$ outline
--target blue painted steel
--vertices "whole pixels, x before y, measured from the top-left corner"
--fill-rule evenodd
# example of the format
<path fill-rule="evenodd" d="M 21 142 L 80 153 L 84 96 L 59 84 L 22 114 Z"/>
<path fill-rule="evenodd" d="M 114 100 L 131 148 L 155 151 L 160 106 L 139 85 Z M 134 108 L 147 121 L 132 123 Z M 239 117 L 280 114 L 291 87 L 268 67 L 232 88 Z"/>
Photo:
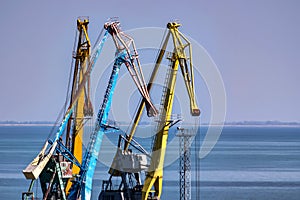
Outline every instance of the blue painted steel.
<path fill-rule="evenodd" d="M 62 121 L 58 130 L 56 133 L 56 135 L 54 141 L 58 141 L 60 137 L 64 131 L 66 127 L 68 121 L 73 111 L 73 107 L 69 109 L 65 115 L 63 121 Z"/>
<path fill-rule="evenodd" d="M 80 176 L 79 180 L 75 180 L 72 185 L 67 198 L 69 200 L 76 200 L 78 195 L 80 194 L 80 190 L 83 188 L 85 175 L 87 173 L 87 169 L 88 158 L 90 158 L 90 147 L 88 147 L 88 149 L 86 152 L 83 160 L 83 164 L 81 165 Z M 90 65 L 92 69 L 93 69 L 96 62 L 103 48 L 105 42 L 108 36 L 109 32 L 106 30 L 103 36 L 103 37 L 96 47 L 95 46 L 96 50 L 95 53 L 93 53 L 92 57 L 91 57 L 89 65 Z M 98 117 L 96 127 L 93 134 L 94 136 L 97 129 L 98 125 L 100 128 L 99 121 L 100 117 L 99 115 L 102 108 L 99 110 Z M 100 138 L 97 140 L 101 139 L 97 144 L 99 147 L 99 149 L 102 141 L 102 137 L 98 137 Z M 90 144 L 94 143 L 90 141 L 89 144 L 90 142 L 89 146 L 91 146 Z M 99 151 L 98 149 L 98 153 L 97 156 L 98 158 Z M 82 199 L 84 199 L 84 195 L 81 196 L 83 196 Z M 118 69 L 117 71 L 117 76 L 118 74 Z M 92 173 L 93 174 L 94 173 L 94 169 Z M 109 107 L 110 109 L 110 104 Z"/>
<path fill-rule="evenodd" d="M 82 166 L 83 170 L 80 170 L 79 179 L 75 182 L 70 191 L 68 198 L 70 200 L 75 200 L 79 197 L 81 189 L 81 200 L 91 200 L 92 181 L 99 154 L 103 136 L 106 131 L 106 125 L 111 105 L 112 99 L 117 81 L 120 67 L 124 62 L 129 62 L 125 59 L 127 58 L 127 53 L 125 50 L 118 53 L 116 57 L 111 75 L 109 81 L 105 94 L 101 107 L 98 112 L 96 125 L 89 142 L 87 150 L 84 157 Z"/>
<path fill-rule="evenodd" d="M 92 55 L 92 57 L 90 61 L 91 69 L 93 69 L 96 62 L 103 48 L 103 47 L 108 35 L 108 31 L 105 31 L 104 35 L 102 39 L 99 43 L 96 48 L 96 52 Z M 58 141 L 60 137 L 64 131 L 66 127 L 68 121 L 73 111 L 74 106 L 76 104 L 73 104 L 73 106 L 69 109 L 65 115 L 65 116 L 62 122 L 61 123 L 59 128 L 56 134 L 54 141 Z M 78 90 L 77 92 L 79 92 Z"/>
<path fill-rule="evenodd" d="M 65 158 L 80 168 L 81 168 L 81 164 L 79 162 L 67 147 L 65 147 L 63 143 L 60 142 L 60 140 L 58 140 L 57 143 L 58 144 L 55 149 Z M 52 145 L 53 143 L 53 141 L 49 139 L 48 138 L 48 143 Z"/>
<path fill-rule="evenodd" d="M 96 50 L 96 51 L 92 56 L 90 60 L 90 66 L 91 64 L 93 69 L 94 67 L 94 66 L 101 52 L 105 42 L 108 36 L 109 32 L 107 31 L 106 30 L 102 39 L 97 46 L 96 48 L 95 46 Z"/>
<path fill-rule="evenodd" d="M 127 52 L 124 50 L 118 54 L 115 60 L 112 72 L 106 91 L 101 108 L 98 114 L 96 127 L 94 132 L 95 134 L 95 138 L 91 138 L 91 143 L 89 147 L 89 150 L 86 155 L 84 159 L 87 169 L 84 183 L 82 186 L 82 200 L 91 200 L 92 181 L 99 154 L 100 148 L 102 141 L 103 135 L 105 132 L 105 126 L 107 122 L 108 116 L 110 110 L 112 99 L 117 81 L 118 77 L 118 73 L 121 65 L 126 61 Z"/>

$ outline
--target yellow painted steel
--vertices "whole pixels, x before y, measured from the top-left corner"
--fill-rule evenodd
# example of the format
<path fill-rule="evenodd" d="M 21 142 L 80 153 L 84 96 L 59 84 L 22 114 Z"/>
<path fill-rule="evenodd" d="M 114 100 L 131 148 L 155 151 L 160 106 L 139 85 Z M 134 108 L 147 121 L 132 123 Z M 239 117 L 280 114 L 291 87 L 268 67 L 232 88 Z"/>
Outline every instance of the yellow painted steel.
<path fill-rule="evenodd" d="M 91 46 L 87 31 L 89 22 L 88 19 L 77 19 L 77 28 L 79 33 L 78 37 L 78 41 L 76 53 L 73 57 L 76 59 L 73 79 L 72 92 L 71 102 L 74 95 L 78 92 L 78 87 L 83 80 L 83 76 L 87 70 L 90 53 L 90 48 Z M 85 110 L 90 109 L 86 107 L 86 102 L 89 102 L 89 95 L 85 93 L 87 93 L 87 88 L 86 88 L 80 92 L 74 112 L 73 119 L 73 126 L 72 133 L 68 133 L 67 135 L 71 134 L 72 140 L 71 151 L 80 164 L 82 163 L 83 152 L 82 151 L 82 145 L 83 141 L 82 140 L 84 132 L 83 126 L 85 114 Z M 80 168 L 73 164 L 72 171 L 73 175 L 79 174 Z M 66 187 L 66 192 L 68 192 L 72 184 L 70 180 L 69 180 Z M 71 121 L 68 125 L 71 126 Z M 68 128 L 70 131 L 71 127 Z"/>
<path fill-rule="evenodd" d="M 128 151 L 129 145 L 136 131 L 138 125 L 140 121 L 141 117 L 143 113 L 143 109 L 145 108 L 146 100 L 143 98 L 138 108 L 129 133 L 128 136 L 127 140 L 124 145 L 124 151 Z M 163 56 L 165 53 L 166 48 L 170 34 L 171 33 L 168 33 L 161 49 L 157 58 L 155 66 L 153 71 L 152 72 L 150 79 L 147 85 L 147 90 L 149 93 L 152 87 L 162 60 Z M 109 173 L 114 175 L 112 176 L 121 176 L 121 173 L 117 170 L 112 167 L 115 163 L 114 163 L 116 159 L 114 158 L 113 162 L 109 170 Z"/>
<path fill-rule="evenodd" d="M 147 87 L 148 92 L 150 92 L 151 89 L 158 71 L 161 62 L 166 49 L 167 43 L 169 39 L 170 33 L 168 33 L 162 46 L 158 56 L 156 62 L 154 69 L 152 73 L 149 81 Z M 133 137 L 137 127 L 142 115 L 143 110 L 145 106 L 145 100 L 143 99 L 140 104 L 135 117 L 133 123 L 132 127 L 131 127 L 127 142 L 125 142 L 124 150 L 127 151 L 130 143 Z"/>
<path fill-rule="evenodd" d="M 172 71 L 170 75 L 170 78 L 166 95 L 166 100 L 165 98 L 163 113 L 160 113 L 160 115 L 164 116 L 164 119 L 160 119 L 159 129 L 157 133 L 152 151 L 150 166 L 148 170 L 147 176 L 144 183 L 143 191 L 143 195 L 142 199 L 147 199 L 149 193 L 153 185 L 155 192 L 155 196 L 160 197 L 162 191 L 163 169 L 164 161 L 169 129 L 173 105 L 174 96 L 176 80 L 178 68 L 178 60 L 174 61 L 172 67 Z"/>
<path fill-rule="evenodd" d="M 75 129 L 73 135 L 73 147 L 72 152 L 75 157 L 80 163 L 81 165 L 82 159 L 82 144 L 83 132 L 83 128 L 82 124 L 84 119 L 84 114 L 83 110 L 84 106 L 84 95 L 85 97 L 84 91 L 82 91 L 78 99 L 77 106 L 75 112 Z M 72 172 L 73 170 L 73 174 L 78 174 L 80 170 L 76 165 L 73 165 Z M 82 73 L 80 73 L 79 81 L 80 80 L 81 82 L 82 78 Z"/>
<path fill-rule="evenodd" d="M 168 80 L 166 89 L 164 95 L 163 109 L 161 109 L 159 114 L 160 116 L 158 127 L 153 146 L 151 159 L 150 166 L 148 170 L 142 191 L 142 200 L 147 200 L 150 192 L 154 192 L 154 197 L 158 200 L 160 197 L 162 192 L 163 170 L 165 154 L 167 145 L 168 133 L 170 127 L 174 96 L 176 82 L 177 72 L 180 65 L 182 75 L 183 75 L 190 100 L 191 114 L 194 116 L 200 116 L 200 111 L 196 103 L 194 88 L 194 80 L 193 73 L 191 56 L 188 58 L 185 53 L 185 48 L 189 46 L 189 51 L 191 55 L 191 47 L 189 41 L 176 29 L 181 25 L 175 22 L 171 22 L 166 26 L 169 30 L 168 34 L 164 42 L 163 47 L 160 52 L 159 57 L 162 57 L 165 51 L 168 39 L 170 34 L 172 35 L 174 50 L 170 58 L 170 65 L 171 69 Z M 187 62 L 188 59 L 190 59 L 190 69 L 188 69 Z M 156 66 L 157 67 L 160 65 L 161 59 L 157 61 Z M 182 37 L 186 44 L 181 40 Z"/>

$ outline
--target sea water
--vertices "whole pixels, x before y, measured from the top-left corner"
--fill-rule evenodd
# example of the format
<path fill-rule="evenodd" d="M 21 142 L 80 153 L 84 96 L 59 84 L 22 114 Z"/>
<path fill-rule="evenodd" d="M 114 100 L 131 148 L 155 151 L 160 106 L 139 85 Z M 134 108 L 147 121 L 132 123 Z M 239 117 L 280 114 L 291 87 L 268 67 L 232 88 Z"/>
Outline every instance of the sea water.
<path fill-rule="evenodd" d="M 226 126 L 223 130 L 219 139 L 212 151 L 204 158 L 200 160 L 200 169 L 198 183 L 199 189 L 196 188 L 196 183 L 195 160 L 197 158 L 199 148 L 196 148 L 194 144 L 202 143 L 207 127 L 201 128 L 198 132 L 200 135 L 198 143 L 194 141 L 191 147 L 192 177 L 192 199 L 196 199 L 196 192 L 198 192 L 199 198 L 205 200 L 228 199 L 259 199 L 263 200 L 268 199 L 286 199 L 291 200 L 296 199 L 300 199 L 300 127 L 282 127 Z M 30 183 L 31 182 L 23 177 L 22 171 L 32 160 L 38 153 L 47 138 L 52 127 L 42 126 L 0 126 L 0 199 L 21 199 L 21 193 L 27 191 Z M 162 199 L 179 199 L 179 148 L 171 145 L 167 148 L 166 163 L 164 173 L 163 192 Z M 101 188 L 102 180 L 106 180 L 109 176 L 107 172 L 111 155 L 114 155 L 115 147 L 117 142 L 118 134 L 111 133 L 103 143 L 98 164 L 94 175 L 93 192 L 92 198 L 96 200 Z M 151 138 L 144 138 L 139 141 L 146 149 L 150 149 L 151 145 Z M 42 197 L 38 180 L 32 190 L 40 198 Z M 175 130 L 171 130 L 169 140 L 174 140 Z"/>

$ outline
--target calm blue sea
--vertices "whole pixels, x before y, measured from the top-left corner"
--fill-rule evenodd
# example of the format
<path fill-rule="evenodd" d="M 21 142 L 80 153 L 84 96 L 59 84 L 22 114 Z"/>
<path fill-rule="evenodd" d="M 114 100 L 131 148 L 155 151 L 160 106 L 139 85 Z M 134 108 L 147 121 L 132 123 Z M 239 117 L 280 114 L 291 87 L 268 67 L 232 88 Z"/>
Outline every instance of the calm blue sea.
<path fill-rule="evenodd" d="M 201 200 L 236 199 L 256 199 L 262 200 L 271 199 L 285 199 L 289 200 L 300 199 L 300 127 L 225 127 L 213 151 L 206 157 L 200 160 L 200 187 L 198 191 Z M 50 131 L 51 127 L 31 126 L 24 127 L 12 126 L 1 126 L 0 131 L 0 199 L 21 199 L 21 193 L 27 190 L 30 182 L 23 177 L 22 170 L 30 163 L 42 146 Z M 167 151 L 167 165 L 164 171 L 164 183 L 162 199 L 179 199 L 179 176 L 178 147 L 170 144 Z M 95 177 L 93 195 L 93 199 L 97 199 L 98 194 L 100 190 L 102 180 L 108 178 L 107 172 L 109 160 L 114 153 L 114 144 L 118 134 L 111 134 L 108 139 L 104 142 L 101 157 L 95 173 Z M 196 176 L 194 163 L 197 151 L 192 144 L 192 199 L 196 199 Z M 201 144 L 206 131 L 205 127 L 198 132 Z M 142 139 L 141 143 L 150 149 L 151 139 Z M 33 188 L 40 198 L 41 193 L 38 185 Z M 174 139 L 173 136 L 175 131 L 170 132 L 170 140 Z"/>

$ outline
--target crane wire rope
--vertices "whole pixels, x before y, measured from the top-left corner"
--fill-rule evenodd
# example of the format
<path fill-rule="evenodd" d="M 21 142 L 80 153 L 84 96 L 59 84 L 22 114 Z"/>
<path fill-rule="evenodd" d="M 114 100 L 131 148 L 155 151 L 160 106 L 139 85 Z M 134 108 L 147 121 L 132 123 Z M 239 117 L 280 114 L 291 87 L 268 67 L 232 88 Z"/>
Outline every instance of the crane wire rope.
<path fill-rule="evenodd" d="M 55 129 L 63 115 L 66 111 L 68 107 L 69 106 L 67 106 L 70 99 L 71 93 L 70 89 L 72 80 L 72 74 L 74 67 L 74 59 L 73 59 L 72 59 L 69 73 L 69 77 L 67 89 L 66 99 L 64 104 L 60 111 L 58 116 L 49 133 L 47 137 L 47 139 L 50 139 L 55 133 Z M 96 47 L 100 40 L 101 36 L 103 33 L 104 28 L 102 28 L 92 49 L 92 54 L 93 56 L 96 50 Z M 72 57 L 73 58 L 73 55 L 76 49 L 76 45 L 78 41 L 77 39 L 78 33 L 77 29 L 75 32 L 75 38 L 73 46 Z M 92 62 L 90 59 L 93 59 L 93 57 L 90 57 L 88 63 L 89 65 L 91 61 Z M 90 119 L 89 121 L 91 121 Z"/>
<path fill-rule="evenodd" d="M 69 77 L 68 81 L 67 92 L 65 100 L 65 102 L 58 115 L 47 137 L 47 140 L 55 134 L 55 129 L 59 123 L 59 122 L 63 115 L 66 111 L 67 109 L 67 105 L 69 101 L 71 93 L 70 88 L 72 76 L 72 73 L 74 66 L 73 52 L 75 51 L 77 41 L 76 37 L 77 38 L 78 33 L 79 32 L 75 31 L 75 39 L 74 41 L 72 54 L 71 58 L 71 65 L 69 73 Z"/>

